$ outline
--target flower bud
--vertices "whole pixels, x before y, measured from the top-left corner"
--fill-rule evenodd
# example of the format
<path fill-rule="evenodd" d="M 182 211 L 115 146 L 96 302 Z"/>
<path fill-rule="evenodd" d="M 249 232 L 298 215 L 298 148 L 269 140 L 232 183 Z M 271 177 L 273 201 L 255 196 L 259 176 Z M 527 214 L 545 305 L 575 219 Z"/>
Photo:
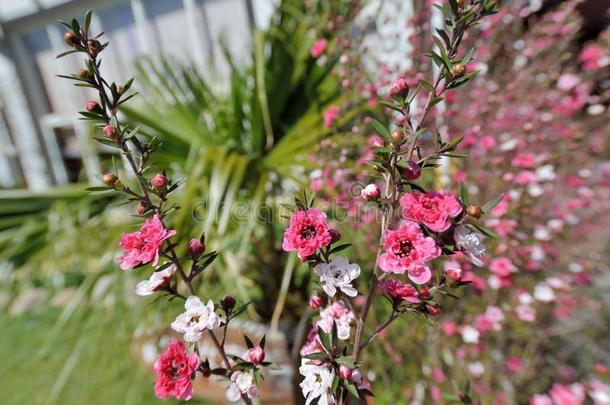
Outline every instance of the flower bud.
<path fill-rule="evenodd" d="M 117 94 L 121 95 L 123 93 L 124 87 L 121 85 L 117 85 L 116 88 Z"/>
<path fill-rule="evenodd" d="M 441 310 L 440 307 L 435 306 L 428 304 L 426 306 L 426 310 L 431 316 L 435 316 L 439 314 L 440 314 Z"/>
<path fill-rule="evenodd" d="M 78 71 L 78 75 L 81 79 L 89 81 L 91 79 L 91 75 L 90 72 L 86 69 L 83 68 Z"/>
<path fill-rule="evenodd" d="M 97 102 L 93 101 L 88 101 L 85 106 L 85 109 L 89 112 L 93 112 L 99 109 L 99 105 Z"/>
<path fill-rule="evenodd" d="M 366 201 L 376 201 L 380 198 L 381 194 L 380 190 L 376 184 L 372 183 L 367 185 L 363 190 L 362 188 L 361 194 L 362 198 Z"/>
<path fill-rule="evenodd" d="M 466 67 L 461 63 L 457 63 L 459 64 L 454 65 L 451 70 L 451 74 L 453 78 L 458 78 L 464 75 L 466 71 Z"/>
<path fill-rule="evenodd" d="M 461 277 L 461 271 L 456 269 L 450 269 L 446 271 L 446 273 L 447 277 L 457 282 L 458 281 L 460 281 Z"/>
<path fill-rule="evenodd" d="M 400 166 L 399 165 L 398 169 L 401 175 L 405 179 L 410 180 L 414 180 L 418 179 L 421 175 L 421 168 L 415 161 L 409 160 L 406 167 Z"/>
<path fill-rule="evenodd" d="M 457 0 L 456 2 L 459 9 L 462 9 L 466 7 L 468 0 Z"/>
<path fill-rule="evenodd" d="M 204 378 L 208 378 L 210 377 L 212 373 L 210 368 L 208 367 L 200 367 L 201 372 Z"/>
<path fill-rule="evenodd" d="M 102 180 L 105 185 L 109 187 L 113 187 L 117 180 L 116 174 L 115 176 L 113 173 L 106 173 L 105 175 L 104 173 Z"/>
<path fill-rule="evenodd" d="M 114 140 L 118 139 L 118 132 L 117 128 L 110 124 L 107 124 L 103 129 L 104 136 L 110 139 Z"/>
<path fill-rule="evenodd" d="M 400 145 L 404 138 L 404 133 L 400 130 L 397 129 L 391 133 L 391 140 L 392 144 L 396 145 Z"/>
<path fill-rule="evenodd" d="M 201 240 L 197 239 L 191 239 L 188 244 L 188 250 L 192 257 L 197 257 L 202 254 L 205 250 L 205 245 Z"/>
<path fill-rule="evenodd" d="M 145 206 L 142 202 L 139 202 L 136 207 L 136 211 L 137 215 L 142 215 L 144 212 L 146 207 Z"/>
<path fill-rule="evenodd" d="M 80 44 L 80 39 L 73 32 L 69 31 L 70 32 L 66 32 L 64 36 L 64 40 L 67 45 L 71 47 L 73 47 Z"/>
<path fill-rule="evenodd" d="M 323 301 L 322 298 L 317 295 L 315 295 L 311 297 L 309 301 L 309 307 L 314 310 L 315 310 L 322 306 L 323 305 Z"/>
<path fill-rule="evenodd" d="M 338 230 L 334 229 L 330 228 L 332 229 L 329 229 L 329 233 L 331 237 L 331 244 L 336 242 L 340 240 L 342 235 L 341 234 Z"/>
<path fill-rule="evenodd" d="M 346 380 L 350 380 L 352 376 L 352 369 L 349 368 L 343 365 L 340 365 L 339 368 L 338 373 L 340 378 Z"/>
<path fill-rule="evenodd" d="M 392 97 L 397 98 L 401 97 L 403 98 L 407 96 L 409 91 L 409 87 L 407 81 L 403 78 L 398 78 L 394 83 L 390 89 L 388 94 Z"/>
<path fill-rule="evenodd" d="M 92 57 L 96 57 L 102 50 L 103 48 L 101 44 L 98 40 L 92 39 L 94 40 L 89 40 L 87 43 L 87 49 L 89 53 Z"/>
<path fill-rule="evenodd" d="M 423 300 L 427 300 L 431 298 L 431 294 L 429 290 L 430 289 L 423 287 L 419 292 L 419 297 Z"/>
<path fill-rule="evenodd" d="M 236 303 L 236 302 L 235 298 L 229 295 L 222 300 L 221 301 L 221 305 L 224 311 L 226 312 L 230 312 L 234 307 Z"/>
<path fill-rule="evenodd" d="M 247 357 L 249 361 L 255 364 L 259 364 L 264 361 L 265 355 L 263 348 L 259 346 L 252 347 L 254 348 L 249 349 L 247 353 Z"/>
<path fill-rule="evenodd" d="M 478 219 L 481 217 L 483 213 L 481 207 L 472 205 L 469 205 L 466 210 L 466 214 L 473 217 Z"/>
<path fill-rule="evenodd" d="M 166 176 L 162 173 L 158 173 L 150 181 L 152 186 L 156 188 L 161 189 L 165 188 L 168 184 L 168 180 Z"/>

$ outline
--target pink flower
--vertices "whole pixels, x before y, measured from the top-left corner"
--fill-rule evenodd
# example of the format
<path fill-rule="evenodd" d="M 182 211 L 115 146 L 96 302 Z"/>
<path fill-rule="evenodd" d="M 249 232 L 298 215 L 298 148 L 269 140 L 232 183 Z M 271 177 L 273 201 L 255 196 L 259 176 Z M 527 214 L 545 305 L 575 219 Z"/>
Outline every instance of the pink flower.
<path fill-rule="evenodd" d="M 304 261 L 317 250 L 330 244 L 332 238 L 326 214 L 315 208 L 305 210 L 300 210 L 296 211 L 290 220 L 289 227 L 285 230 L 282 248 L 286 251 L 297 251 L 300 260 Z"/>
<path fill-rule="evenodd" d="M 436 192 L 418 193 L 420 192 L 406 193 L 401 197 L 400 202 L 403 217 L 427 226 L 431 231 L 440 232 L 447 230 L 451 225 L 450 218 L 454 218 L 462 212 L 462 207 L 453 195 L 440 191 Z"/>
<path fill-rule="evenodd" d="M 393 279 L 389 280 L 385 280 L 380 283 L 379 286 L 380 291 L 389 296 L 395 299 L 407 301 L 409 303 L 416 304 L 420 302 L 417 291 L 414 287 L 409 284 L 403 283 L 396 280 Z"/>
<path fill-rule="evenodd" d="M 515 311 L 519 320 L 526 322 L 534 322 L 536 319 L 536 310 L 532 307 L 530 305 L 524 304 L 519 304 L 515 309 Z"/>
<path fill-rule="evenodd" d="M 263 361 L 265 357 L 265 353 L 263 348 L 260 346 L 255 346 L 247 351 L 247 356 L 249 361 L 255 364 L 259 364 Z"/>
<path fill-rule="evenodd" d="M 574 384 L 570 386 L 555 383 L 549 392 L 549 394 L 553 401 L 554 405 L 581 405 L 584 401 L 584 394 L 583 387 L 579 384 Z"/>
<path fill-rule="evenodd" d="M 403 78 L 398 78 L 394 83 L 390 89 L 388 94 L 392 97 L 406 97 L 409 87 L 408 82 Z"/>
<path fill-rule="evenodd" d="M 553 404 L 549 396 L 544 394 L 537 394 L 529 398 L 529 405 L 553 405 Z"/>
<path fill-rule="evenodd" d="M 513 264 L 511 260 L 505 257 L 500 257 L 492 260 L 490 264 L 490 271 L 499 277 L 508 277 L 512 273 L 517 270 Z"/>
<path fill-rule="evenodd" d="M 327 45 L 327 40 L 323 38 L 322 38 L 315 41 L 311 48 L 310 53 L 312 57 L 317 59 L 318 58 L 323 55 Z"/>
<path fill-rule="evenodd" d="M 329 127 L 331 127 L 334 123 L 338 117 L 340 110 L 339 106 L 334 105 L 330 105 L 324 113 L 323 119 L 324 125 L 324 126 Z"/>
<path fill-rule="evenodd" d="M 121 262 L 120 268 L 124 270 L 130 269 L 142 264 L 152 262 L 153 266 L 157 264 L 159 256 L 159 250 L 165 240 L 176 234 L 176 230 L 171 230 L 165 229 L 162 223 L 155 213 L 154 218 L 146 220 L 139 231 L 122 235 L 120 241 L 120 245 L 126 254 L 116 259 Z"/>
<path fill-rule="evenodd" d="M 386 231 L 384 238 L 384 252 L 379 259 L 379 266 L 383 271 L 401 274 L 408 272 L 409 279 L 418 284 L 424 284 L 430 280 L 431 276 L 431 271 L 426 262 L 439 256 L 441 251 L 432 238 L 425 236 L 419 226 L 415 223 L 411 221 L 405 221 L 400 224 L 399 229 Z"/>
<path fill-rule="evenodd" d="M 337 329 L 337 335 L 339 339 L 344 340 L 349 339 L 351 328 L 351 324 L 355 319 L 355 314 L 347 308 L 343 301 L 337 301 L 320 312 L 321 320 L 316 323 L 325 333 L 331 333 L 333 324 L 335 322 Z"/>
<path fill-rule="evenodd" d="M 172 396 L 180 400 L 187 400 L 191 399 L 193 391 L 191 381 L 191 375 L 195 372 L 199 365 L 199 357 L 194 353 L 187 356 L 185 352 L 185 346 L 183 342 L 175 340 L 171 342 L 165 353 L 161 355 L 156 361 L 154 365 L 154 370 L 156 375 L 155 394 L 158 398 L 163 399 Z"/>
<path fill-rule="evenodd" d="M 595 44 L 590 44 L 585 47 L 581 52 L 578 57 L 583 66 L 583 70 L 590 71 L 595 70 L 602 66 L 606 65 L 605 58 L 605 54 L 604 49 L 599 46 Z"/>

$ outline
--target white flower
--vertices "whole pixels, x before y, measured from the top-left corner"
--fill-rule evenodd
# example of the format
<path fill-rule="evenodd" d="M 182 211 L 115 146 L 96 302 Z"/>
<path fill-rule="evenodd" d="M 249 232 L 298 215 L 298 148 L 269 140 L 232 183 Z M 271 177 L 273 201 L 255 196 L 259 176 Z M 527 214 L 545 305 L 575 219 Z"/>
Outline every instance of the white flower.
<path fill-rule="evenodd" d="M 534 293 L 534 298 L 542 302 L 550 302 L 554 300 L 555 298 L 555 294 L 552 288 L 546 284 L 539 284 L 535 286 Z"/>
<path fill-rule="evenodd" d="M 364 200 L 369 201 L 375 201 L 379 199 L 381 195 L 381 194 L 380 190 L 376 184 L 372 183 L 368 184 L 365 188 L 361 190 L 361 196 Z"/>
<path fill-rule="evenodd" d="M 553 165 L 547 164 L 536 169 L 535 174 L 538 181 L 551 181 L 555 179 L 556 176 Z"/>
<path fill-rule="evenodd" d="M 485 245 L 481 241 L 478 235 L 472 232 L 465 226 L 461 225 L 455 228 L 454 238 L 457 248 L 462 250 L 472 263 L 478 266 L 483 266 L 483 263 L 481 259 L 484 256 L 486 249 Z"/>
<path fill-rule="evenodd" d="M 361 271 L 359 265 L 355 264 L 350 264 L 346 258 L 340 257 L 336 257 L 329 263 L 321 263 L 316 266 L 314 270 L 319 276 L 322 283 L 322 287 L 327 294 L 332 297 L 336 294 L 337 289 L 339 289 L 348 296 L 353 297 L 357 295 L 357 290 L 352 286 L 351 282 L 359 276 Z"/>
<path fill-rule="evenodd" d="M 302 359 L 299 371 L 305 378 L 300 384 L 303 395 L 306 399 L 306 405 L 308 405 L 317 398 L 319 398 L 317 403 L 320 405 L 331 405 L 336 403 L 330 391 L 334 377 L 333 371 L 327 365 L 316 365 L 311 363 L 311 360 L 306 359 Z"/>
<path fill-rule="evenodd" d="M 231 376 L 231 382 L 226 392 L 226 398 L 232 402 L 236 402 L 240 400 L 242 394 L 244 394 L 251 399 L 259 396 L 260 392 L 256 384 L 253 373 L 250 371 L 235 371 Z"/>
<path fill-rule="evenodd" d="M 148 280 L 144 280 L 138 283 L 135 289 L 135 293 L 140 296 L 147 296 L 153 294 L 156 290 L 164 285 L 171 277 L 176 270 L 175 264 L 174 266 L 173 264 L 168 267 L 160 271 L 156 271 L 152 274 Z"/>
<path fill-rule="evenodd" d="M 473 327 L 469 325 L 467 325 L 463 327 L 462 332 L 462 338 L 465 343 L 476 344 L 480 341 L 479 340 L 480 334 L 478 330 Z"/>
<path fill-rule="evenodd" d="M 480 362 L 476 362 L 470 363 L 468 366 L 469 372 L 476 378 L 480 377 L 485 371 L 484 365 Z"/>
<path fill-rule="evenodd" d="M 186 311 L 178 316 L 174 322 L 170 326 L 176 331 L 184 334 L 184 340 L 187 342 L 197 342 L 200 338 L 203 332 L 207 329 L 211 330 L 220 326 L 220 317 L 214 311 L 214 304 L 210 299 L 205 306 L 197 296 L 189 296 L 185 303 L 185 307 Z"/>

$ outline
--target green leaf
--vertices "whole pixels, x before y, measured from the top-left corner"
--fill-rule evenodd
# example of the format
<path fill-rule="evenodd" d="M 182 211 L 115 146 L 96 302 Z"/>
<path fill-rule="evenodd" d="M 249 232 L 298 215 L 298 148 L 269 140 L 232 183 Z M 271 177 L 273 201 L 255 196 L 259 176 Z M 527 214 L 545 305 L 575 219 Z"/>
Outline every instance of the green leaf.
<path fill-rule="evenodd" d="M 432 107 L 444 100 L 444 97 L 435 97 L 430 101 L 429 106 L 430 107 Z"/>
<path fill-rule="evenodd" d="M 360 396 L 356 387 L 352 382 L 348 380 L 344 380 L 344 385 L 350 394 L 357 398 L 360 398 Z"/>
<path fill-rule="evenodd" d="M 494 239 L 498 238 L 498 236 L 495 232 L 490 229 L 483 226 L 477 224 L 471 223 L 472 224 L 468 224 L 471 228 L 473 227 L 478 231 L 489 237 Z"/>
<path fill-rule="evenodd" d="M 346 243 L 344 244 L 338 245 L 334 247 L 330 250 L 329 254 L 337 253 L 344 250 L 348 248 L 353 244 L 350 243 Z"/>
<path fill-rule="evenodd" d="M 430 92 L 435 93 L 435 88 L 431 83 L 427 81 L 422 79 L 420 82 L 421 85 L 427 88 Z"/>
<path fill-rule="evenodd" d="M 467 53 L 462 60 L 462 64 L 466 66 L 473 58 L 475 50 L 475 47 L 472 47 Z"/>
<path fill-rule="evenodd" d="M 248 336 L 244 334 L 244 339 L 248 348 L 248 349 L 252 349 L 254 346 L 253 342 L 251 340 Z"/>
<path fill-rule="evenodd" d="M 489 201 L 485 204 L 481 208 L 484 213 L 488 213 L 490 211 L 502 200 L 505 194 L 506 193 L 502 193 L 495 198 Z"/>
<path fill-rule="evenodd" d="M 71 21 L 71 27 L 74 33 L 80 38 L 80 26 L 77 19 L 75 18 L 74 17 Z"/>
<path fill-rule="evenodd" d="M 56 56 L 56 59 L 58 59 L 73 53 L 79 52 L 79 50 L 73 49 L 68 51 L 67 51 L 60 54 Z"/>
<path fill-rule="evenodd" d="M 89 187 L 84 189 L 91 192 L 98 191 L 106 191 L 110 189 L 107 187 L 102 186 L 98 186 L 96 187 Z"/>
<path fill-rule="evenodd" d="M 84 20 L 84 28 L 86 32 L 88 32 L 90 27 L 92 15 L 92 10 L 88 10 L 85 15 Z"/>
<path fill-rule="evenodd" d="M 465 185 L 461 182 L 459 186 L 459 190 L 460 198 L 465 205 L 467 206 L 469 203 L 469 196 L 468 191 Z"/>
<path fill-rule="evenodd" d="M 375 118 L 371 118 L 371 122 L 373 126 L 379 133 L 381 135 L 388 141 L 390 141 L 391 137 L 389 129 L 383 124 Z"/>

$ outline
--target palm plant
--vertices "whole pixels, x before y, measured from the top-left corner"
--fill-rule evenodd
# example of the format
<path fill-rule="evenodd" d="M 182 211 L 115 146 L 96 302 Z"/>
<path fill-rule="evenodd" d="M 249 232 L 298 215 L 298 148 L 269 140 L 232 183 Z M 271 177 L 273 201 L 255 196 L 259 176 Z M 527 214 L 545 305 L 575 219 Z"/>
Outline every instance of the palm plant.
<path fill-rule="evenodd" d="M 340 83 L 331 73 L 338 57 L 330 57 L 323 65 L 310 56 L 311 45 L 317 37 L 315 20 L 307 14 L 305 3 L 295 0 L 285 0 L 280 5 L 269 30 L 253 32 L 253 51 L 247 66 L 239 66 L 224 46 L 228 69 L 229 87 L 221 89 L 214 85 L 214 77 L 189 66 L 177 66 L 167 59 L 142 61 L 138 68 L 138 83 L 147 95 L 138 107 L 122 109 L 143 136 L 159 138 L 164 144 L 159 159 L 173 164 L 177 172 L 189 176 L 189 181 L 175 203 L 183 208 L 175 216 L 175 226 L 184 229 L 193 221 L 186 217 L 196 212 L 197 219 L 204 218 L 201 224 L 191 230 L 193 237 L 205 232 L 213 249 L 224 247 L 217 265 L 223 266 L 224 271 L 214 272 L 227 287 L 237 291 L 241 300 L 257 299 L 257 309 L 263 318 L 269 318 L 279 290 L 284 267 L 293 268 L 280 254 L 277 238 L 280 229 L 272 224 L 278 219 L 277 211 L 282 198 L 304 186 L 307 181 L 303 169 L 310 165 L 307 158 L 321 139 L 337 134 L 322 125 L 322 112 L 331 103 L 339 104 L 346 101 L 340 97 Z M 337 126 L 349 121 L 366 107 L 357 105 L 340 119 Z"/>

